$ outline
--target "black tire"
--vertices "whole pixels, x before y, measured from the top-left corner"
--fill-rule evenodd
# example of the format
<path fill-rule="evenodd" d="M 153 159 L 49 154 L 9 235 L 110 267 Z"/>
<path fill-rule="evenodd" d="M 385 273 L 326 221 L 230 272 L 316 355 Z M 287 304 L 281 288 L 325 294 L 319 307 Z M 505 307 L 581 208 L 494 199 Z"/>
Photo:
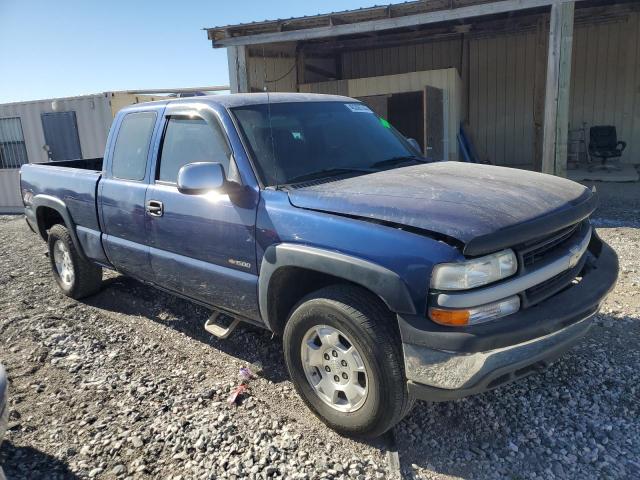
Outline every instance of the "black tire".
<path fill-rule="evenodd" d="M 75 299 L 80 299 L 95 294 L 101 289 L 102 283 L 102 268 L 95 265 L 83 257 L 77 250 L 66 227 L 57 223 L 48 231 L 48 243 L 49 257 L 53 275 L 59 287 L 65 295 Z M 73 280 L 70 282 L 63 281 L 56 265 L 55 254 L 54 250 L 57 242 L 61 242 L 68 251 L 73 269 Z"/>
<path fill-rule="evenodd" d="M 378 297 L 363 288 L 350 285 L 331 285 L 307 296 L 294 308 L 285 327 L 283 341 L 286 364 L 296 390 L 313 412 L 327 425 L 341 434 L 363 438 L 374 438 L 380 436 L 395 425 L 409 412 L 413 403 L 407 392 L 400 341 L 396 318 Z M 301 349 L 306 333 L 315 325 L 327 325 L 343 332 L 359 353 L 365 365 L 368 390 L 364 403 L 354 412 L 344 412 L 337 410 L 322 399 L 308 380 L 303 364 Z"/>

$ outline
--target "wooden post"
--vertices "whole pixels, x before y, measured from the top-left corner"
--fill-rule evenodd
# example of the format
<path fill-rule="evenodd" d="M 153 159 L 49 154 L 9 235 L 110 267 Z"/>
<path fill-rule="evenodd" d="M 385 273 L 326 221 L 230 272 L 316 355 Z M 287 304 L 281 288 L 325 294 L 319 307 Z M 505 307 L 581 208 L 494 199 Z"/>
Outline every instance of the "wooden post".
<path fill-rule="evenodd" d="M 558 97 L 555 158 L 555 174 L 566 178 L 567 172 L 568 144 L 569 117 L 571 90 L 571 76 L 575 2 L 569 2 L 561 4 L 562 14 L 562 20 L 561 24 L 562 30 Z"/>
<path fill-rule="evenodd" d="M 575 3 L 572 1 L 554 3 L 551 10 L 545 107 L 542 165 L 542 172 L 557 175 L 566 176 L 568 125 L 573 34 L 574 14 Z"/>
<path fill-rule="evenodd" d="M 300 91 L 299 86 L 305 83 L 305 53 L 303 49 L 302 45 L 298 45 L 296 51 L 296 75 L 297 91 Z"/>
<path fill-rule="evenodd" d="M 461 119 L 466 123 L 469 123 L 470 99 L 470 50 L 469 52 L 470 45 L 469 36 L 463 33 L 461 41 L 461 77 L 463 93 L 463 105 L 464 111 Z"/>
<path fill-rule="evenodd" d="M 230 85 L 230 89 L 231 93 L 249 92 L 246 52 L 247 48 L 246 46 L 227 46 L 228 65 Z"/>
<path fill-rule="evenodd" d="M 536 31 L 536 38 L 534 88 L 534 109 L 533 113 L 534 117 L 534 150 L 533 165 L 534 171 L 538 172 L 542 171 L 543 130 L 544 125 L 545 93 L 545 65 L 547 61 L 547 53 L 546 42 L 549 35 L 547 31 L 547 22 L 548 16 L 540 16 L 537 22 Z"/>

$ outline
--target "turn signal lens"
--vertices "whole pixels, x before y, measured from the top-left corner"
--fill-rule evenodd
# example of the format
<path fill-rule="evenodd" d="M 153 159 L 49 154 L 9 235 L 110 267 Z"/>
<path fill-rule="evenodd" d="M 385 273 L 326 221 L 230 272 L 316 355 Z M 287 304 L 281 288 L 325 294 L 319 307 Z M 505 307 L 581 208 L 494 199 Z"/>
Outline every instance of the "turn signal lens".
<path fill-rule="evenodd" d="M 429 312 L 431 319 L 435 322 L 447 326 L 464 326 L 468 325 L 470 316 L 468 310 L 447 310 L 431 308 Z"/>
<path fill-rule="evenodd" d="M 518 296 L 513 296 L 498 302 L 492 303 L 469 309 L 459 310 L 452 310 L 436 308 L 429 308 L 429 317 L 436 323 L 447 326 L 461 326 L 474 325 L 483 323 L 512 314 L 518 311 L 520 307 L 520 300 Z"/>

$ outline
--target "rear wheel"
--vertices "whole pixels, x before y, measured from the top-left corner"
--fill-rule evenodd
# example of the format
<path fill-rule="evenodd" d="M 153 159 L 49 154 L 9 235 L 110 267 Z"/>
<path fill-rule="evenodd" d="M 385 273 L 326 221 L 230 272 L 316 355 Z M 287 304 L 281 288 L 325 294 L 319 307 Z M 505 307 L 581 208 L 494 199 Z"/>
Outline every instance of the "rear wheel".
<path fill-rule="evenodd" d="M 49 231 L 48 240 L 49 256 L 53 275 L 56 282 L 64 294 L 75 299 L 79 299 L 96 293 L 100 290 L 102 282 L 102 269 L 81 256 L 75 247 L 68 231 L 63 225 L 56 224 Z"/>
<path fill-rule="evenodd" d="M 406 385 L 399 337 L 395 318 L 378 298 L 367 290 L 352 285 L 336 285 L 325 288 L 306 297 L 294 309 L 285 327 L 284 338 L 285 360 L 296 389 L 308 406 L 330 427 L 343 434 L 369 438 L 381 435 L 401 420 L 411 407 Z"/>

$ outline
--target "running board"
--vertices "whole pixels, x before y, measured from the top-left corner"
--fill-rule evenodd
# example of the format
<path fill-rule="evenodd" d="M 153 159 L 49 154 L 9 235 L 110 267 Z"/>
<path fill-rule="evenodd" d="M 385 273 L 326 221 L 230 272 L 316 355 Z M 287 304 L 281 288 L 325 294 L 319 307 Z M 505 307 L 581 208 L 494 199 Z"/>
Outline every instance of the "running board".
<path fill-rule="evenodd" d="M 218 312 L 213 312 L 211 316 L 207 320 L 204 326 L 205 330 L 220 339 L 226 339 L 237 327 L 241 320 L 237 318 L 233 318 L 230 324 L 226 327 L 218 323 L 220 316 L 230 318 L 225 315 Z"/>

